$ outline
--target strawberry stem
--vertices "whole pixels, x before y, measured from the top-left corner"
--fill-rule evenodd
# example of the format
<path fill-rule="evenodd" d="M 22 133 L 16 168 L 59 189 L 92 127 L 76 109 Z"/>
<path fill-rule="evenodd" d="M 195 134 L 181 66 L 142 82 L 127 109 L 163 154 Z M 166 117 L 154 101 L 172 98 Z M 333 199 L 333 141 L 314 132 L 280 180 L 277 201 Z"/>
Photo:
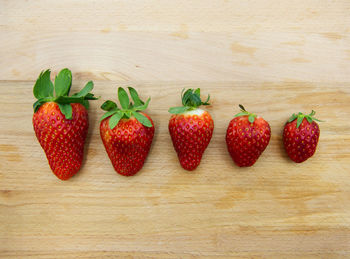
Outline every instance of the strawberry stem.
<path fill-rule="evenodd" d="M 136 90 L 132 87 L 128 87 L 129 92 L 132 99 L 134 103 L 130 102 L 127 92 L 120 86 L 118 89 L 118 98 L 122 109 L 118 108 L 117 104 L 110 100 L 108 100 L 102 104 L 101 108 L 107 112 L 101 117 L 100 121 L 101 121 L 109 117 L 111 117 L 109 120 L 109 125 L 112 130 L 122 118 L 128 119 L 133 116 L 142 124 L 147 127 L 151 127 L 153 126 L 150 120 L 145 116 L 139 112 L 144 110 L 147 108 L 151 98 L 148 98 L 145 104 L 140 98 Z"/>
<path fill-rule="evenodd" d="M 169 113 L 176 114 L 180 114 L 189 111 L 197 109 L 199 106 L 204 105 L 211 105 L 207 102 L 211 99 L 209 93 L 208 96 L 205 102 L 202 101 L 200 97 L 200 88 L 195 89 L 189 89 L 185 91 L 185 87 L 181 93 L 182 105 L 184 106 L 176 107 L 172 107 L 169 109 Z"/>
<path fill-rule="evenodd" d="M 316 113 L 313 109 L 310 114 L 306 115 L 300 112 L 296 114 L 294 112 L 292 115 L 288 120 L 288 122 L 291 122 L 297 119 L 297 124 L 296 128 L 299 128 L 304 118 L 310 123 L 312 123 L 314 121 L 323 122 L 323 121 L 316 119 L 314 116 Z"/>
<path fill-rule="evenodd" d="M 248 116 L 248 119 L 250 123 L 254 123 L 255 119 L 257 116 L 256 114 L 252 113 L 251 113 L 247 111 L 246 110 L 243 105 L 239 104 L 239 109 L 240 107 L 241 112 L 236 114 L 233 118 L 243 116 Z"/>
<path fill-rule="evenodd" d="M 55 78 L 54 85 L 50 79 L 50 69 L 41 72 L 34 86 L 33 91 L 34 96 L 38 99 L 33 105 L 34 113 L 40 108 L 40 106 L 47 102 L 54 102 L 58 104 L 61 112 L 68 120 L 72 118 L 72 112 L 71 103 L 81 103 L 87 109 L 89 108 L 89 104 L 88 100 L 96 100 L 99 98 L 94 96 L 95 95 L 89 92 L 93 89 L 93 82 L 89 81 L 83 89 L 79 92 L 69 96 L 69 92 L 71 87 L 72 81 L 72 74 L 69 69 L 65 68 L 60 71 Z"/>

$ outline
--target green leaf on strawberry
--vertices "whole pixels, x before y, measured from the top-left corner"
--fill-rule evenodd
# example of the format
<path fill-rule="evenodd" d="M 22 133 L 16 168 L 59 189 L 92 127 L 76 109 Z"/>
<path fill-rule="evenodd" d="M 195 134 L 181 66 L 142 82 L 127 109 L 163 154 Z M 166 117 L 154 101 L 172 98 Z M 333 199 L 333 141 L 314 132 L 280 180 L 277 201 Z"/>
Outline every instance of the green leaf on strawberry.
<path fill-rule="evenodd" d="M 121 106 L 121 110 L 114 101 L 108 100 L 102 104 L 101 109 L 108 111 L 101 117 L 100 121 L 102 121 L 110 116 L 109 123 L 110 130 L 116 127 L 121 119 L 124 118 L 128 119 L 132 117 L 132 116 L 143 125 L 147 127 L 151 127 L 153 126 L 150 120 L 140 112 L 147 109 L 148 105 L 150 101 L 150 98 L 147 99 L 146 103 L 141 100 L 136 90 L 132 87 L 128 87 L 129 93 L 131 98 L 134 103 L 131 102 L 127 93 L 122 87 L 118 87 L 118 96 L 119 102 Z"/>
<path fill-rule="evenodd" d="M 242 116 L 248 116 L 248 120 L 250 123 L 254 123 L 255 119 L 257 116 L 256 114 L 248 112 L 249 111 L 246 111 L 243 105 L 239 104 L 239 108 L 241 109 L 241 112 L 236 114 L 234 117 L 234 118 Z"/>
<path fill-rule="evenodd" d="M 93 82 L 89 81 L 83 89 L 79 92 L 69 96 L 70 91 L 72 82 L 72 74 L 69 69 L 65 68 L 60 71 L 55 78 L 54 85 L 50 79 L 50 75 L 51 71 L 49 69 L 41 72 L 34 86 L 33 91 L 34 96 L 38 99 L 33 105 L 34 112 L 37 112 L 41 105 L 47 102 L 54 102 L 58 104 L 60 110 L 67 120 L 72 119 L 72 110 L 71 103 L 79 103 L 83 105 L 87 109 L 89 108 L 89 104 L 88 100 L 97 100 L 98 98 L 94 96 L 95 95 L 89 92 L 93 89 Z"/>
<path fill-rule="evenodd" d="M 34 112 L 36 112 L 39 108 L 41 105 L 45 103 L 46 102 L 41 99 L 40 99 L 36 101 L 33 105 Z"/>
<path fill-rule="evenodd" d="M 173 107 L 169 109 L 169 113 L 176 114 L 180 114 L 185 112 L 190 108 L 186 106 L 182 106 L 180 107 Z"/>
<path fill-rule="evenodd" d="M 82 90 L 77 93 L 76 93 L 71 96 L 81 97 L 91 95 L 90 91 L 92 90 L 94 85 L 92 81 L 89 81 Z"/>
<path fill-rule="evenodd" d="M 119 87 L 118 90 L 118 98 L 121 105 L 123 109 L 128 109 L 130 104 L 129 103 L 129 98 L 127 92 L 121 87 Z"/>
<path fill-rule="evenodd" d="M 134 102 L 134 105 L 137 106 L 141 106 L 145 103 L 139 98 L 137 91 L 134 88 L 130 87 L 128 87 L 129 92 L 131 97 Z"/>
<path fill-rule="evenodd" d="M 200 97 L 200 88 L 196 88 L 198 89 L 186 89 L 188 90 L 183 89 L 181 95 L 182 105 L 184 106 L 178 107 L 171 107 L 168 111 L 169 113 L 174 114 L 180 114 L 189 111 L 197 109 L 199 106 L 204 105 L 210 105 L 208 102 L 210 98 L 210 95 L 208 95 L 207 100 L 203 102 Z"/>
<path fill-rule="evenodd" d="M 294 114 L 288 119 L 288 122 L 291 122 L 297 118 L 297 116 L 298 115 Z"/>
<path fill-rule="evenodd" d="M 109 127 L 112 129 L 116 126 L 122 117 L 123 116 L 121 112 L 120 111 L 116 111 L 110 119 L 109 122 Z"/>
<path fill-rule="evenodd" d="M 72 119 L 72 108 L 70 103 L 65 104 L 59 103 L 58 104 L 58 105 L 60 109 L 60 111 L 64 114 L 66 119 L 68 120 Z"/>
<path fill-rule="evenodd" d="M 38 99 L 46 97 L 53 97 L 54 88 L 52 83 L 50 79 L 50 75 L 51 71 L 49 69 L 45 71 L 43 71 L 41 72 L 34 86 L 33 91 L 34 96 Z"/>
<path fill-rule="evenodd" d="M 101 109 L 106 110 L 104 111 L 109 111 L 114 109 L 117 108 L 118 108 L 116 103 L 112 101 L 108 100 L 106 102 L 102 104 Z"/>
<path fill-rule="evenodd" d="M 135 109 L 137 111 L 141 111 L 147 109 L 148 106 L 151 99 L 149 97 L 146 102 L 146 103 L 143 103 L 143 101 L 142 102 L 143 104 L 140 106 L 136 106 Z"/>
<path fill-rule="evenodd" d="M 104 114 L 100 119 L 100 121 L 104 120 L 104 119 L 109 117 L 115 114 L 118 110 L 117 109 L 113 109 L 109 111 Z"/>
<path fill-rule="evenodd" d="M 291 122 L 297 119 L 297 123 L 296 128 L 299 128 L 302 123 L 302 122 L 304 118 L 310 123 L 314 122 L 312 121 L 322 122 L 324 122 L 323 121 L 316 119 L 314 116 L 316 113 L 313 109 L 310 114 L 306 115 L 300 112 L 297 114 L 294 113 L 288 120 L 288 122 Z"/>
<path fill-rule="evenodd" d="M 152 124 L 148 118 L 142 114 L 135 111 L 131 111 L 132 115 L 142 124 L 147 127 L 152 127 Z"/>
<path fill-rule="evenodd" d="M 250 114 L 248 118 L 248 121 L 251 123 L 253 123 L 255 119 L 256 115 L 255 117 L 253 114 Z"/>
<path fill-rule="evenodd" d="M 304 118 L 304 116 L 302 116 L 298 115 L 297 120 L 297 127 L 298 129 L 301 124 Z"/>
<path fill-rule="evenodd" d="M 56 97 L 57 96 L 68 96 L 71 87 L 72 79 L 72 74 L 70 70 L 66 68 L 60 71 L 55 78 L 54 84 Z"/>

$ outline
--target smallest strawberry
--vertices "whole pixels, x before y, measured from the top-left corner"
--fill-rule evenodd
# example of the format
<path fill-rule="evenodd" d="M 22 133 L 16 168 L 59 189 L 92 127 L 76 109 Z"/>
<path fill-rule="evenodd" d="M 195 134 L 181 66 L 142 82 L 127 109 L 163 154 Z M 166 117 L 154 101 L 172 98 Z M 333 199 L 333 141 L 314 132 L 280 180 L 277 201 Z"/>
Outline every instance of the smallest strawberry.
<path fill-rule="evenodd" d="M 283 137 L 283 141 L 285 149 L 288 155 L 294 162 L 299 163 L 303 162 L 309 158 L 315 153 L 318 142 L 320 131 L 319 127 L 316 121 L 321 122 L 321 121 L 313 117 L 315 115 L 315 111 L 312 110 L 311 114 L 305 115 L 300 112 L 291 116 L 287 122 L 284 127 Z"/>

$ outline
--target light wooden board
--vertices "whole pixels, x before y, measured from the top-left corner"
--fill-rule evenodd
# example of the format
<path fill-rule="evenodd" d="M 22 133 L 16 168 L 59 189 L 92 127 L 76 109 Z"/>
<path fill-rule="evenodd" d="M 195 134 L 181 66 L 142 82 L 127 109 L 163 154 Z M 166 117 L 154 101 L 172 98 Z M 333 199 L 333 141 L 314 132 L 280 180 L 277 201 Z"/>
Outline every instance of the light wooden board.
<path fill-rule="evenodd" d="M 5 258 L 73 258 L 147 257 L 170 258 L 217 257 L 318 257 L 329 258 L 350 257 L 350 1 L 283 1 L 208 1 L 158 1 L 154 0 L 122 1 L 0 1 L 0 256 Z M 90 125 L 84 164 L 80 172 L 69 181 L 62 182 L 52 174 L 32 128 L 32 87 L 41 69 L 52 68 L 55 75 L 63 66 L 73 70 L 73 92 L 79 89 L 89 80 L 95 80 L 94 93 L 103 97 L 92 103 L 89 111 Z M 127 178 L 117 175 L 110 164 L 99 135 L 98 119 L 103 114 L 99 107 L 106 99 L 116 99 L 117 86 L 131 85 L 138 89 L 142 97 L 152 97 L 148 112 L 156 123 L 156 131 L 151 151 L 142 171 L 134 177 Z M 211 93 L 213 103 L 208 109 L 215 122 L 214 135 L 199 168 L 193 172 L 186 172 L 180 167 L 168 133 L 168 108 L 180 104 L 180 90 L 185 87 L 202 87 L 202 94 Z M 239 103 L 264 117 L 272 126 L 271 144 L 252 168 L 237 168 L 227 153 L 224 138 L 227 125 L 236 112 Z M 314 108 L 322 121 L 320 141 L 315 156 L 303 164 L 295 164 L 286 157 L 281 141 L 282 126 L 292 112 L 308 112 Z"/>
<path fill-rule="evenodd" d="M 86 158 L 82 170 L 70 181 L 60 182 L 50 171 L 45 156 L 34 135 L 31 123 L 31 94 L 33 82 L 2 82 L 0 87 L 8 89 L 0 106 L 2 113 L 0 122 L 1 146 L 1 227 L 0 246 L 5 256 L 32 255 L 57 255 L 61 253 L 72 256 L 87 256 L 91 250 L 97 256 L 110 255 L 112 251 L 135 255 L 167 256 L 172 257 L 196 255 L 210 256 L 219 255 L 318 255 L 326 253 L 340 255 L 350 252 L 350 202 L 350 141 L 349 126 L 350 106 L 349 102 L 350 90 L 349 85 L 332 85 L 291 83 L 279 84 L 224 83 L 215 85 L 200 83 L 156 83 L 132 82 L 128 83 L 140 90 L 142 97 L 152 96 L 152 102 L 148 110 L 156 125 L 156 132 L 152 149 L 143 170 L 137 176 L 128 178 L 117 175 L 110 164 L 99 136 L 98 119 L 103 113 L 99 108 L 106 97 L 115 98 L 117 86 L 125 83 L 97 81 L 94 93 L 105 97 L 91 104 L 90 115 L 91 126 L 86 148 Z M 212 106 L 208 108 L 215 121 L 214 135 L 199 168 L 193 172 L 187 172 L 181 169 L 171 143 L 167 127 L 169 116 L 167 108 L 180 103 L 179 89 L 192 86 L 202 86 L 202 93 L 211 92 Z M 226 150 L 224 138 L 226 128 L 236 109 L 238 102 L 244 103 L 252 111 L 257 111 L 269 121 L 272 129 L 271 143 L 253 168 L 239 168 L 234 165 Z M 320 143 L 316 155 L 303 164 L 295 164 L 286 157 L 281 142 L 282 126 L 292 111 L 308 111 L 314 107 L 322 119 Z M 73 90 L 83 85 L 77 81 Z"/>
<path fill-rule="evenodd" d="M 35 80 L 40 70 L 50 67 L 56 70 L 69 66 L 79 78 L 107 80 L 153 80 L 242 81 L 272 81 L 297 80 L 317 82 L 350 81 L 350 1 L 289 0 L 283 1 L 277 0 L 219 1 L 205 0 L 187 1 L 183 0 L 161 1 L 154 0 L 126 1 L 73 1 L 69 0 L 53 1 L 0 1 L 1 46 L 0 51 L 0 79 L 5 80 Z"/>

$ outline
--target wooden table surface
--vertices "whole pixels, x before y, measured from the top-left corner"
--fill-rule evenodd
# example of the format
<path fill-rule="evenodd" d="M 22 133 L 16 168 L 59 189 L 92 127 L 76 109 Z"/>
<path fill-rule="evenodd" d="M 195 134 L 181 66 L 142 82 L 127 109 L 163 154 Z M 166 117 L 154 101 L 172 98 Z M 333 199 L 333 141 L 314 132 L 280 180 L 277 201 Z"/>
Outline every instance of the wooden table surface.
<path fill-rule="evenodd" d="M 107 258 L 119 256 L 173 258 L 218 257 L 312 257 L 333 258 L 350 257 L 350 1 L 277 0 L 257 1 L 220 0 L 126 1 L 12 1 L 0 0 L 0 256 L 4 258 Z M 94 92 L 102 98 L 90 104 L 90 125 L 83 168 L 69 181 L 60 181 L 51 173 L 43 151 L 37 141 L 32 128 L 32 87 L 41 69 L 51 68 L 54 74 L 65 66 L 73 70 L 73 92 L 79 89 L 89 80 L 95 80 Z M 116 99 L 117 86 L 127 85 L 137 88 L 143 98 L 152 97 L 148 112 L 156 123 L 156 131 L 151 151 L 144 167 L 136 176 L 127 178 L 116 174 L 106 154 L 99 135 L 100 105 L 107 99 Z M 213 103 L 208 109 L 215 122 L 214 135 L 198 169 L 193 172 L 184 171 L 179 164 L 168 133 L 168 107 L 180 104 L 180 93 L 183 87 L 201 87 L 204 94 L 211 93 Z M 227 126 L 240 104 L 264 117 L 271 124 L 272 136 L 269 146 L 252 168 L 239 168 L 234 165 L 226 150 L 224 138 Z M 314 108 L 320 120 L 321 135 L 316 155 L 303 164 L 292 163 L 285 154 L 280 138 L 284 123 L 292 112 L 309 112 Z"/>

